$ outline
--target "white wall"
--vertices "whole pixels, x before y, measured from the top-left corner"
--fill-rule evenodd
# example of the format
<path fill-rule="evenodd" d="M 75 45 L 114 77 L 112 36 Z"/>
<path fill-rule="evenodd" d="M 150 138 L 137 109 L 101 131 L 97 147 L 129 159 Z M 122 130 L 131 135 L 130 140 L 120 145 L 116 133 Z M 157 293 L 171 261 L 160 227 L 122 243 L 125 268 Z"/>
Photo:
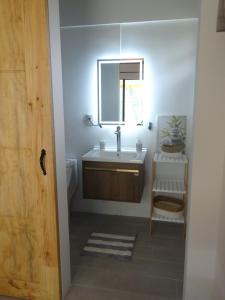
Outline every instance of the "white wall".
<path fill-rule="evenodd" d="M 195 73 L 195 66 L 197 35 L 198 24 L 197 20 L 181 20 L 177 21 L 162 21 L 116 25 L 65 28 L 61 30 L 62 40 L 62 51 L 65 117 L 66 139 L 66 152 L 69 157 L 77 157 L 78 159 L 100 140 L 105 139 L 108 146 L 116 145 L 115 126 L 106 126 L 101 129 L 97 127 L 86 127 L 82 122 L 84 114 L 92 114 L 97 122 L 97 59 L 112 58 L 144 57 L 145 95 L 145 104 L 144 127 L 138 127 L 122 126 L 122 146 L 134 147 L 138 136 L 143 142 L 143 146 L 149 148 L 149 154 L 146 161 L 146 186 L 141 204 L 117 203 L 118 202 L 86 200 L 82 199 L 81 164 L 79 164 L 80 174 L 79 190 L 73 202 L 72 209 L 74 210 L 145 217 L 149 217 L 150 193 L 149 189 L 150 179 L 150 157 L 155 150 L 157 127 L 156 118 L 158 114 L 175 114 L 188 116 L 188 150 L 190 146 L 190 136 L 192 120 Z M 147 130 L 148 122 L 154 122 L 154 131 Z"/>
<path fill-rule="evenodd" d="M 166 20 L 190 18 L 197 18 L 199 15 L 199 4 L 200 0 L 127 0 L 60 0 L 61 26 L 76 25 L 99 24 L 143 21 L 156 20 Z"/>
<path fill-rule="evenodd" d="M 225 155 L 224 158 L 224 171 L 223 178 L 222 183 L 223 181 L 223 187 L 220 212 L 219 218 L 218 233 L 218 237 L 216 257 L 216 269 L 214 281 L 213 299 L 221 300 L 225 300 L 225 284 L 224 286 L 225 280 L 225 229 L 224 231 L 225 225 L 225 220 L 224 216 L 225 208 Z"/>
<path fill-rule="evenodd" d="M 59 17 L 59 12 L 58 1 L 54 0 L 48 0 L 49 12 L 49 24 L 50 36 L 51 58 L 52 84 L 53 101 L 54 119 L 55 141 L 56 163 L 57 187 L 58 212 L 59 226 L 60 252 L 61 273 L 62 295 L 64 297 L 69 289 L 71 281 L 70 268 L 70 257 L 69 238 L 68 217 L 67 194 L 66 172 L 65 163 L 65 139 L 64 126 L 63 103 L 62 81 L 61 58 L 60 36 Z"/>
<path fill-rule="evenodd" d="M 224 212 L 220 211 L 224 206 L 224 195 L 222 194 L 224 183 L 224 162 L 225 140 L 224 136 L 225 128 L 225 33 L 216 33 L 216 19 L 217 15 L 218 1 L 204 0 L 202 2 L 200 28 L 200 37 L 198 55 L 197 82 L 195 113 L 192 168 L 191 175 L 190 203 L 188 217 L 187 244 L 185 276 L 186 285 L 184 290 L 185 300 L 192 300 L 225 299 L 224 290 L 221 297 L 213 295 L 214 279 L 218 284 L 218 296 L 224 287 Z M 219 224 L 219 220 L 221 213 L 223 218 Z M 214 271 L 217 264 L 217 272 Z"/>

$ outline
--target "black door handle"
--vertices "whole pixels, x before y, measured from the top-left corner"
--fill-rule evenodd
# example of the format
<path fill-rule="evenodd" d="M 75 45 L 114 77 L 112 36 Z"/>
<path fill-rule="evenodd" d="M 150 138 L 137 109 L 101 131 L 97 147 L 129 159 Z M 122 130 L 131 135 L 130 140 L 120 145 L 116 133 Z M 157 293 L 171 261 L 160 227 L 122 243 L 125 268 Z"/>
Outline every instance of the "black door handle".
<path fill-rule="evenodd" d="M 45 175 L 47 174 L 45 167 L 45 162 L 46 150 L 44 149 L 41 150 L 40 161 L 40 166 L 44 176 Z"/>

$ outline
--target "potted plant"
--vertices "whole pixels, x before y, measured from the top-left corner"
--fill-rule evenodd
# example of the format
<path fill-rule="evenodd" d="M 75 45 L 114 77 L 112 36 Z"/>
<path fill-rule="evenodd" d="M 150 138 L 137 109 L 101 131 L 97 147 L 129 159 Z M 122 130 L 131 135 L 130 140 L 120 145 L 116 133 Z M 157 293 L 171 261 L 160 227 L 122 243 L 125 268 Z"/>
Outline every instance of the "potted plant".
<path fill-rule="evenodd" d="M 161 138 L 162 136 L 161 145 L 161 149 L 163 152 L 170 153 L 179 153 L 184 152 L 185 146 L 186 131 L 184 127 L 182 125 L 182 117 L 178 116 L 172 116 L 167 123 L 169 127 L 161 129 Z"/>

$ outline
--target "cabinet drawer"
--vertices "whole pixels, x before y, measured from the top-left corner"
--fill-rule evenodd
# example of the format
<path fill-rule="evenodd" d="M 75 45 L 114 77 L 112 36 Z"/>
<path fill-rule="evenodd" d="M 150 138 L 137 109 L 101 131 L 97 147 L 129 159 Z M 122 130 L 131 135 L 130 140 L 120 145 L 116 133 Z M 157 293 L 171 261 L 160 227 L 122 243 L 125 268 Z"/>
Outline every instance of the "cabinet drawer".
<path fill-rule="evenodd" d="M 115 163 L 93 162 L 87 162 L 83 161 L 83 190 L 84 198 L 90 199 L 109 200 L 113 201 L 136 202 L 140 202 L 142 194 L 144 182 L 144 164 L 127 164 Z"/>

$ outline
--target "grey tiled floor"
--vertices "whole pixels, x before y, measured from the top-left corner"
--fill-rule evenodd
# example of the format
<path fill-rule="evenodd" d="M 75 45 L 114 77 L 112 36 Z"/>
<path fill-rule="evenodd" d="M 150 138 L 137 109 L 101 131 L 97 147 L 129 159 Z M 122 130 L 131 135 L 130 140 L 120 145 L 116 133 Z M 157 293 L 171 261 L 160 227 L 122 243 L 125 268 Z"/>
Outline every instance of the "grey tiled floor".
<path fill-rule="evenodd" d="M 66 300 L 82 300 L 86 299 L 95 300 L 181 300 L 182 296 L 183 271 L 184 257 L 184 244 L 183 229 L 181 225 L 171 224 L 155 223 L 154 230 L 150 237 L 148 220 L 140 218 L 121 217 L 91 214 L 76 214 L 71 217 L 70 231 L 72 275 L 73 275 L 72 286 Z M 130 261 L 121 261 L 111 258 L 105 258 L 85 256 L 80 256 L 80 253 L 88 238 L 93 231 L 123 234 L 137 234 L 137 239 L 132 260 Z M 14 299 L 0 296 L 0 300 L 14 300 Z"/>
<path fill-rule="evenodd" d="M 182 296 L 183 271 L 184 259 L 184 242 L 183 229 L 181 225 L 172 224 L 156 223 L 151 237 L 149 233 L 148 219 L 90 214 L 81 214 L 76 214 L 71 217 L 70 232 L 71 244 L 72 286 L 66 300 L 79 300 L 83 299 L 104 300 L 181 300 Z M 80 253 L 88 238 L 93 231 L 121 234 L 137 234 L 137 239 L 132 260 L 130 261 L 121 261 L 114 258 L 110 258 L 87 256 L 80 256 Z"/>

